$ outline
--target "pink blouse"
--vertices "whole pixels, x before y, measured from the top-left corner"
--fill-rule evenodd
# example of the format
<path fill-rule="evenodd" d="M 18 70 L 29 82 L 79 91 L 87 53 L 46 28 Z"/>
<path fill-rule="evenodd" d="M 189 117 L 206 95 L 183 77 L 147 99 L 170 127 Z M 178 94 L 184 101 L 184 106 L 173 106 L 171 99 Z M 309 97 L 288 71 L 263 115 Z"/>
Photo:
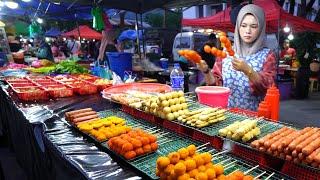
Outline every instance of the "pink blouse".
<path fill-rule="evenodd" d="M 250 85 L 252 94 L 256 96 L 263 96 L 265 95 L 268 88 L 274 83 L 274 79 L 276 75 L 276 60 L 275 56 L 273 52 L 269 52 L 265 61 L 264 62 L 263 66 L 262 71 L 256 73 L 260 74 L 258 79 L 254 81 L 250 81 Z M 216 84 L 215 85 L 221 86 L 223 85 L 222 74 L 222 60 L 224 59 L 218 58 L 217 58 L 214 66 L 212 71 L 215 79 L 216 80 Z"/>

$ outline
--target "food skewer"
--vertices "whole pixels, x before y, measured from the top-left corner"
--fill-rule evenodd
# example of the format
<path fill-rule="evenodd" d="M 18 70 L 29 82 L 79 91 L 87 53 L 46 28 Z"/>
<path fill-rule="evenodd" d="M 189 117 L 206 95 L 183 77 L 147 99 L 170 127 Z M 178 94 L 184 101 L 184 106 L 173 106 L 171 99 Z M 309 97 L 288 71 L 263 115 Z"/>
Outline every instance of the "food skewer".
<path fill-rule="evenodd" d="M 265 171 L 263 172 L 254 178 L 254 180 L 255 180 L 262 176 L 267 172 Z"/>
<path fill-rule="evenodd" d="M 271 178 L 275 173 L 273 172 L 264 180 L 267 180 Z"/>
<path fill-rule="evenodd" d="M 245 176 L 246 175 L 255 169 L 259 167 L 259 165 L 257 165 L 253 167 L 252 168 L 244 172 Z"/>

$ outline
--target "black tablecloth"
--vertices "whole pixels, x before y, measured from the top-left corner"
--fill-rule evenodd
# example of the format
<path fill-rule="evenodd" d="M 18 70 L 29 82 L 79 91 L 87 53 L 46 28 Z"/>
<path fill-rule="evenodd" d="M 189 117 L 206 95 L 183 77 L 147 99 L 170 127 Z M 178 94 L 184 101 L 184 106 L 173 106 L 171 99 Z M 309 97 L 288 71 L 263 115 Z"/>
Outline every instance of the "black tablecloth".
<path fill-rule="evenodd" d="M 1 84 L 0 93 L 0 135 L 6 135 L 9 140 L 11 149 L 15 152 L 18 162 L 25 171 L 29 179 L 124 179 L 142 179 L 133 170 L 125 167 L 125 165 L 116 162 L 106 153 L 100 150 L 92 143 L 87 140 L 74 129 L 67 124 L 63 117 L 66 111 L 87 107 L 91 107 L 97 111 L 115 108 L 117 105 L 106 100 L 102 99 L 100 95 L 82 96 L 77 96 L 44 102 L 32 103 L 22 103 L 11 93 L 7 86 Z"/>

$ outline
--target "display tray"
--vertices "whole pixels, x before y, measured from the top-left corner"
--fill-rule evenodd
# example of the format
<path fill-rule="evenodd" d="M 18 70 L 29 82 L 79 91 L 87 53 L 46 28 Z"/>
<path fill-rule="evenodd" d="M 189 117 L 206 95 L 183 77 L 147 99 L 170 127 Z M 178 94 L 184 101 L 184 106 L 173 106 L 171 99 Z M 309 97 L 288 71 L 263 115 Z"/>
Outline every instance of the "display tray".
<path fill-rule="evenodd" d="M 59 84 L 51 84 L 49 85 L 43 86 L 44 90 L 47 91 L 52 98 L 56 98 L 67 97 L 73 96 L 73 89 L 69 87 Z"/>
<path fill-rule="evenodd" d="M 89 83 L 95 86 L 97 86 L 99 92 L 104 90 L 104 89 L 108 88 L 112 86 L 112 83 L 102 84 L 95 84 L 95 81 L 100 79 L 102 78 L 92 78 L 94 79 L 90 79 L 82 80 Z"/>
<path fill-rule="evenodd" d="M 18 96 L 18 98 L 24 101 L 28 101 L 43 100 L 48 100 L 49 98 L 48 93 L 43 89 L 37 86 L 31 86 L 27 87 L 21 87 L 13 88 L 13 92 Z"/>
<path fill-rule="evenodd" d="M 74 92 L 80 95 L 86 95 L 93 94 L 97 93 L 97 86 L 94 86 L 94 85 L 83 82 L 75 84 L 68 84 L 67 86 L 73 89 Z"/>
<path fill-rule="evenodd" d="M 191 144 L 195 144 L 199 148 L 199 152 L 209 152 L 214 155 L 213 163 L 220 163 L 225 166 L 225 174 L 229 174 L 237 170 L 241 170 L 255 176 L 258 176 L 263 179 L 293 179 L 278 172 L 274 172 L 270 169 L 261 168 L 253 163 L 245 161 L 234 156 L 225 151 L 224 152 L 220 152 L 211 147 L 208 143 L 204 143 L 180 136 L 175 133 L 163 128 L 151 124 L 140 119 L 137 119 L 117 109 L 98 112 L 100 117 L 116 116 L 125 119 L 128 125 L 134 128 L 139 128 L 153 134 L 157 136 L 158 150 L 153 153 L 141 156 L 129 161 L 125 159 L 119 155 L 115 153 L 107 147 L 106 142 L 99 142 L 94 139 L 87 134 L 83 134 L 88 138 L 94 142 L 100 148 L 110 154 L 118 160 L 123 162 L 129 165 L 139 172 L 147 178 L 156 179 L 160 179 L 155 175 L 156 161 L 159 156 L 164 156 L 171 152 L 176 151 L 180 148 L 185 147 Z"/>
<path fill-rule="evenodd" d="M 128 91 L 137 91 L 144 92 L 157 93 L 161 93 L 168 92 L 172 91 L 171 87 L 167 85 L 163 84 L 155 83 L 129 83 L 127 84 L 115 85 L 113 86 L 103 90 L 102 93 L 105 98 L 107 98 L 111 96 L 112 94 L 125 93 Z"/>

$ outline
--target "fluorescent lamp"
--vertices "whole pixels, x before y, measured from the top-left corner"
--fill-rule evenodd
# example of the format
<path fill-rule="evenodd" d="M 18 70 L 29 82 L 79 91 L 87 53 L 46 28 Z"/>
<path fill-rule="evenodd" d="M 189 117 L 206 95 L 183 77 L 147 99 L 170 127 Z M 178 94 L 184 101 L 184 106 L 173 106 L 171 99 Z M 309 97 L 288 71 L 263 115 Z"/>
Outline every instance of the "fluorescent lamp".
<path fill-rule="evenodd" d="M 293 34 L 291 32 L 288 36 L 289 41 L 290 40 L 293 40 L 294 38 Z"/>
<path fill-rule="evenodd" d="M 17 3 L 13 1 L 5 1 L 5 4 L 8 8 L 12 9 L 14 9 L 18 8 L 18 3 Z"/>
<path fill-rule="evenodd" d="M 21 0 L 24 2 L 30 2 L 32 0 Z"/>

